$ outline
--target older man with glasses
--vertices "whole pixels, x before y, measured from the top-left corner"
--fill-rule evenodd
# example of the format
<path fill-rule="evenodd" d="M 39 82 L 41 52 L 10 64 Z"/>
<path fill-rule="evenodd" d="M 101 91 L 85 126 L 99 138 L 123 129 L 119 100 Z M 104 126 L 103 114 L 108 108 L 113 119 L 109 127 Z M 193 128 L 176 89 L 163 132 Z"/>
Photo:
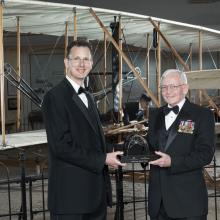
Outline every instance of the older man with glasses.
<path fill-rule="evenodd" d="M 167 104 L 151 112 L 149 119 L 149 125 L 148 140 L 152 151 L 154 151 L 160 158 L 150 162 L 149 199 L 149 214 L 152 220 L 206 220 L 208 211 L 208 199 L 207 190 L 203 174 L 204 166 L 209 164 L 212 160 L 214 153 L 214 130 L 215 126 L 213 113 L 207 108 L 199 106 L 190 102 L 186 97 L 188 90 L 187 78 L 185 73 L 175 69 L 170 69 L 165 71 L 161 78 L 161 91 L 164 100 Z"/>

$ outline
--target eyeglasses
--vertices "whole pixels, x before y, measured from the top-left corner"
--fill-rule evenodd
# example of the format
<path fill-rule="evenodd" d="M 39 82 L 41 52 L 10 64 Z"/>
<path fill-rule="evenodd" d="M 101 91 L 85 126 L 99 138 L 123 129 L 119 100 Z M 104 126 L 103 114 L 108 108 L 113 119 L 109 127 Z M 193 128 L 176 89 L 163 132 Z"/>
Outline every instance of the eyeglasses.
<path fill-rule="evenodd" d="M 69 61 L 75 64 L 80 64 L 82 61 L 84 64 L 88 64 L 92 61 L 90 60 L 92 59 L 86 58 L 81 59 L 80 57 L 77 57 L 73 58 L 68 58 Z"/>
<path fill-rule="evenodd" d="M 172 91 L 176 90 L 181 86 L 185 84 L 175 85 L 171 84 L 169 85 L 164 85 L 160 87 L 162 91 L 163 92 L 168 90 L 168 89 Z"/>

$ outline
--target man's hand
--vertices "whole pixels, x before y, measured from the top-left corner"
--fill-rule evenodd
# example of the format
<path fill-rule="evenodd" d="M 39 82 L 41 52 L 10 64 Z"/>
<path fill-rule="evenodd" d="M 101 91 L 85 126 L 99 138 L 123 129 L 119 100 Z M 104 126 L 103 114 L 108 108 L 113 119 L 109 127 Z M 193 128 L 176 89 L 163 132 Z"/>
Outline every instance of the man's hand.
<path fill-rule="evenodd" d="M 159 155 L 160 156 L 161 156 L 159 159 L 152 161 L 149 162 L 150 165 L 156 165 L 160 167 L 170 167 L 171 165 L 171 157 L 167 154 L 159 151 L 155 151 L 155 154 Z"/>
<path fill-rule="evenodd" d="M 121 163 L 119 159 L 118 160 L 118 156 L 124 155 L 123 154 L 123 152 L 121 151 L 114 151 L 116 152 L 107 153 L 107 155 L 106 159 L 105 164 L 110 166 L 116 169 L 119 167 L 117 166 L 123 166 L 127 165 L 125 163 Z"/>

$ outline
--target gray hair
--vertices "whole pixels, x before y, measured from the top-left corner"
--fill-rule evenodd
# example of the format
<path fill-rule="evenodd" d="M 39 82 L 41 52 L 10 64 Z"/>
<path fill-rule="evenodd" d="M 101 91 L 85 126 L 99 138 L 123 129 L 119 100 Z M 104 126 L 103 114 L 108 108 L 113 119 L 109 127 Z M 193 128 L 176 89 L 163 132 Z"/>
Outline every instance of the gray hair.
<path fill-rule="evenodd" d="M 169 69 L 165 71 L 161 77 L 160 82 L 162 85 L 162 82 L 166 76 L 170 75 L 171 74 L 175 74 L 179 75 L 179 76 L 181 83 L 186 84 L 187 84 L 187 78 L 185 72 L 175 69 Z"/>

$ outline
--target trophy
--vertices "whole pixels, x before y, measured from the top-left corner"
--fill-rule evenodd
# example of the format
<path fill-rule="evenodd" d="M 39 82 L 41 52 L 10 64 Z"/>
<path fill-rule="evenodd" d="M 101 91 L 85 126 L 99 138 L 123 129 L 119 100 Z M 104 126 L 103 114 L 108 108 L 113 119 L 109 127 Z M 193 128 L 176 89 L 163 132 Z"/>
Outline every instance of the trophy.
<path fill-rule="evenodd" d="M 128 136 L 125 141 L 123 147 L 124 155 L 121 156 L 120 161 L 124 163 L 147 163 L 152 160 L 154 160 L 158 158 L 155 154 L 150 152 L 148 143 L 146 139 L 142 136 L 137 134 L 133 134 L 135 135 Z"/>

